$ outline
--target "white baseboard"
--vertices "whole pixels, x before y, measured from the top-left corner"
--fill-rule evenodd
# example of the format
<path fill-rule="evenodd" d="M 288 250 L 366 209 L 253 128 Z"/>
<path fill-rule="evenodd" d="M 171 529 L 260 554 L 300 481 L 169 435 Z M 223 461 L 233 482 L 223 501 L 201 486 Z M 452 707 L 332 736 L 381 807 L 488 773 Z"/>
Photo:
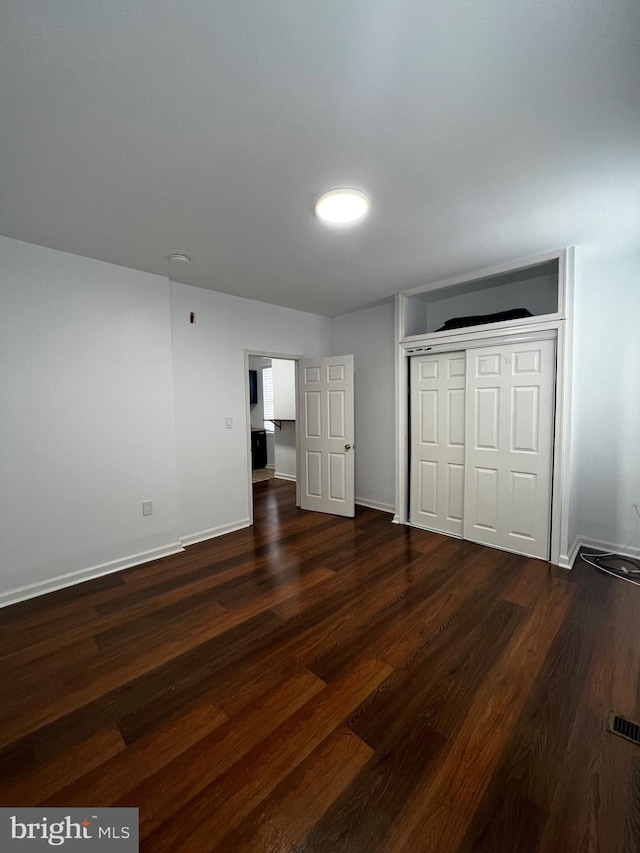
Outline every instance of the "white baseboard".
<path fill-rule="evenodd" d="M 0 608 L 4 607 L 97 578 L 145 563 L 178 553 L 184 550 L 180 542 L 175 542 L 160 547 L 77 571 L 64 574 L 50 579 L 25 586 L 0 594 Z"/>
<path fill-rule="evenodd" d="M 289 481 L 296 482 L 296 476 L 284 473 L 276 472 L 274 474 L 274 478 L 281 479 Z"/>
<path fill-rule="evenodd" d="M 559 561 L 559 567 L 571 570 L 581 548 L 591 549 L 591 550 L 604 553 L 613 553 L 634 559 L 640 558 L 640 548 L 625 547 L 608 542 L 599 541 L 586 537 L 578 536 L 575 540 L 568 554 L 569 555 L 561 555 Z"/>
<path fill-rule="evenodd" d="M 354 502 L 358 505 L 391 514 L 395 514 L 395 508 L 393 505 L 375 501 L 367 500 L 362 498 L 356 497 Z"/>
<path fill-rule="evenodd" d="M 580 548 L 580 538 L 577 536 L 567 554 L 560 554 L 558 562 L 558 566 L 564 569 L 571 570 Z"/>
<path fill-rule="evenodd" d="M 0 608 L 33 598 L 129 568 L 182 552 L 186 546 L 200 542 L 245 528 L 250 525 L 249 518 L 240 521 L 212 528 L 182 537 L 180 541 L 115 560 L 8 591 L 0 594 Z M 566 569 L 571 569 L 581 547 L 607 553 L 611 552 L 636 559 L 640 558 L 640 548 L 624 548 L 615 544 L 577 536 L 568 554 L 560 556 L 559 567 Z M 357 504 L 392 514 L 395 510 L 392 506 L 378 502 L 356 499 Z M 296 481 L 294 476 L 275 474 L 278 478 Z M 400 523 L 398 517 L 394 515 L 393 523 Z"/>
<path fill-rule="evenodd" d="M 184 547 L 224 535 L 248 527 L 250 524 L 249 518 L 245 518 L 238 522 L 234 522 L 226 525 L 222 525 L 202 531 L 181 537 L 181 543 Z"/>
<path fill-rule="evenodd" d="M 624 547 L 613 543 L 594 540 L 586 537 L 580 537 L 579 540 L 580 547 L 591 549 L 605 553 L 611 553 L 635 559 L 640 558 L 640 548 L 636 547 Z"/>

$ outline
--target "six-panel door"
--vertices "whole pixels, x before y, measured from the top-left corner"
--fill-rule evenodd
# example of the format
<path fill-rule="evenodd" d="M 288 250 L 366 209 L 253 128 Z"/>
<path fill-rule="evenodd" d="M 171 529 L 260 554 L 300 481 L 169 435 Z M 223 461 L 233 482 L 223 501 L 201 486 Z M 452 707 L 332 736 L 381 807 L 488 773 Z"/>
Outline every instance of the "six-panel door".
<path fill-rule="evenodd" d="M 353 517 L 355 511 L 354 446 L 353 355 L 300 360 L 299 366 L 300 434 L 300 508 Z"/>
<path fill-rule="evenodd" d="M 555 340 L 533 342 L 467 350 L 466 442 L 465 467 L 464 538 L 526 555 L 548 559 L 549 550 L 553 433 L 553 409 L 555 378 Z"/>
<path fill-rule="evenodd" d="M 411 467 L 410 490 L 410 521 L 413 525 L 462 537 L 463 528 L 465 397 L 465 352 L 434 355 L 411 358 Z"/>

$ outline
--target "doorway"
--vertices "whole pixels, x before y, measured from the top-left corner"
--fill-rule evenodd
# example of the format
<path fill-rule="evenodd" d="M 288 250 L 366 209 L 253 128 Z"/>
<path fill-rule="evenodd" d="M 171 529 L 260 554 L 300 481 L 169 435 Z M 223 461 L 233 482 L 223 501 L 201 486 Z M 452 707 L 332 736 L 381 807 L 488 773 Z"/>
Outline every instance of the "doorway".
<path fill-rule="evenodd" d="M 354 410 L 354 355 L 302 357 L 245 350 L 246 419 L 248 459 L 249 523 L 253 525 L 253 470 L 267 468 L 263 482 L 269 482 L 268 469 L 269 456 L 268 435 L 273 425 L 273 479 L 296 481 L 296 505 L 302 509 L 349 517 L 355 515 Z M 262 432 L 259 422 L 264 424 L 264 448 L 256 466 L 252 466 L 252 431 Z M 261 413 L 259 406 L 261 388 L 263 401 Z M 262 381 L 258 379 L 258 369 L 262 369 Z M 260 359 L 250 363 L 252 356 Z"/>
<path fill-rule="evenodd" d="M 275 481 L 286 480 L 297 483 L 297 421 L 296 368 L 297 358 L 276 354 L 245 351 L 247 394 L 247 425 L 248 439 L 250 519 L 253 523 L 253 502 L 256 489 L 268 489 Z"/>

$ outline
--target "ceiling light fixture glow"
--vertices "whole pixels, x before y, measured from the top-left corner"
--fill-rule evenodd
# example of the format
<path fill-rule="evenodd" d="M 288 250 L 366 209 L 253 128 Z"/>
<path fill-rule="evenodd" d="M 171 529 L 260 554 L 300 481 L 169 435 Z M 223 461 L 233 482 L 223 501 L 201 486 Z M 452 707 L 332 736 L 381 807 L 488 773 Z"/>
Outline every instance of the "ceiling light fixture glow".
<path fill-rule="evenodd" d="M 366 215 L 370 206 L 370 201 L 367 195 L 359 190 L 348 188 L 337 188 L 324 193 L 315 202 L 316 215 L 322 220 L 330 223 L 341 224 L 355 222 Z"/>
<path fill-rule="evenodd" d="M 186 264 L 190 263 L 190 257 L 183 254 L 172 254 L 168 256 L 168 260 L 173 263 Z"/>

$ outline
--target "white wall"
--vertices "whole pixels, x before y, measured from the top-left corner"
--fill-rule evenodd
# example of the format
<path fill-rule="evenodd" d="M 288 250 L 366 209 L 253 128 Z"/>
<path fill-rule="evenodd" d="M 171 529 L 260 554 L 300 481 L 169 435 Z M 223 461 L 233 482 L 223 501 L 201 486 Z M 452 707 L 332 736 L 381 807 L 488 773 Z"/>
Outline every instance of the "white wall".
<path fill-rule="evenodd" d="M 332 355 L 354 354 L 355 438 L 356 500 L 386 509 L 390 512 L 394 511 L 395 497 L 395 427 L 394 306 L 392 302 L 332 319 Z"/>
<path fill-rule="evenodd" d="M 276 425 L 274 434 L 275 456 L 275 472 L 276 476 L 294 480 L 297 478 L 297 464 L 295 426 L 296 406 L 296 393 L 295 362 L 282 359 L 272 360 L 273 376 L 274 406 L 275 420 L 280 421 L 280 429 Z"/>
<path fill-rule="evenodd" d="M 178 548 L 177 484 L 168 282 L 165 278 L 0 237 L 0 401 L 0 604 L 73 582 L 55 579 L 63 575 L 100 573 L 133 562 Z M 142 501 L 154 500 L 153 516 L 142 517 Z"/>
<path fill-rule="evenodd" d="M 295 422 L 289 421 L 281 421 L 281 429 L 276 428 L 274 433 L 275 455 L 275 476 L 295 480 L 297 476 L 296 442 L 295 435 Z"/>
<path fill-rule="evenodd" d="M 275 469 L 275 437 L 273 432 L 266 432 L 267 458 L 267 467 Z"/>
<path fill-rule="evenodd" d="M 248 523 L 249 511 L 247 409 L 244 351 L 268 352 L 286 355 L 321 355 L 328 351 L 330 340 L 330 320 L 322 317 L 175 283 L 170 284 L 176 411 L 176 426 L 181 536 L 188 542 Z M 189 325 L 189 311 L 197 311 L 197 325 Z M 233 417 L 233 430 L 225 429 L 225 417 Z"/>
<path fill-rule="evenodd" d="M 329 319 L 168 282 L 166 278 L 0 237 L 0 523 L 0 605 L 180 550 L 181 543 L 247 524 L 249 493 L 249 421 L 245 349 L 290 354 L 325 354 L 330 342 Z M 153 516 L 142 516 L 142 501 L 154 502 Z M 226 416 L 233 417 L 233 429 L 224 429 Z M 197 324 L 189 324 L 189 311 L 197 312 Z"/>
<path fill-rule="evenodd" d="M 274 406 L 274 420 L 296 420 L 296 369 L 295 361 L 280 359 L 274 359 L 272 363 Z"/>
<path fill-rule="evenodd" d="M 620 546 L 629 542 L 636 528 L 636 519 L 630 506 L 631 502 L 640 503 L 640 383 L 638 379 L 640 367 L 640 255 L 618 258 L 580 248 L 576 249 L 572 446 L 572 487 L 570 536 Z"/>

